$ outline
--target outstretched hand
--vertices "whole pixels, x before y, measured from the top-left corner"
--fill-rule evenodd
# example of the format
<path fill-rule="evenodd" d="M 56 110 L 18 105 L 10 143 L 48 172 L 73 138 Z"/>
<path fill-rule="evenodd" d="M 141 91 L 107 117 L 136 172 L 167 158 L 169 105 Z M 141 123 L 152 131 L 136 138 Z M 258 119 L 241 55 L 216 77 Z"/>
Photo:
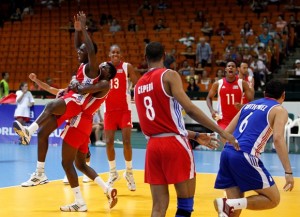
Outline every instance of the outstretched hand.
<path fill-rule="evenodd" d="M 221 142 L 216 138 L 215 139 L 215 134 L 213 133 L 209 134 L 205 133 L 200 133 L 196 140 L 194 141 L 196 141 L 200 144 L 205 146 L 213 150 L 219 147 L 219 144 L 217 143 Z"/>
<path fill-rule="evenodd" d="M 225 131 L 224 131 L 222 135 L 223 138 L 231 144 L 233 145 L 236 150 L 240 150 L 239 144 L 237 139 L 231 134 Z"/>
<path fill-rule="evenodd" d="M 78 14 L 74 16 L 74 25 L 75 31 L 81 31 L 82 30 L 81 25 L 81 21 L 80 23 L 79 16 L 81 15 Z"/>

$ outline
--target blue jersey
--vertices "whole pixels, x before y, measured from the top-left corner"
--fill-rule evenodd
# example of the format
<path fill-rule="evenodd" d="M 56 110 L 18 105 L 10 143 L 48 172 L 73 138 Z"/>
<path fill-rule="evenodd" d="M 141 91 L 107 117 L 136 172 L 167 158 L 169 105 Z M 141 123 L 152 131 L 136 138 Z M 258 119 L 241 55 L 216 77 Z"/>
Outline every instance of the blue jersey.
<path fill-rule="evenodd" d="M 267 98 L 263 98 L 258 100 L 250 102 L 243 107 L 241 111 L 239 119 L 237 125 L 233 134 L 238 141 L 240 146 L 240 150 L 249 154 L 259 157 L 264 150 L 266 144 L 268 140 L 273 133 L 273 131 L 269 123 L 268 119 L 268 115 L 272 108 L 276 106 L 280 105 L 275 99 Z"/>

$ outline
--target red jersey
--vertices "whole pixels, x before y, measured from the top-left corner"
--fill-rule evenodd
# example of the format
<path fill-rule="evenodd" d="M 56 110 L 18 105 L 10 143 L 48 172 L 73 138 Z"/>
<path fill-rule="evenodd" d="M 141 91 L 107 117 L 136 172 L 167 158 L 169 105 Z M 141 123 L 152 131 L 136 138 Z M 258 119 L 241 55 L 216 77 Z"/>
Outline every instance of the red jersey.
<path fill-rule="evenodd" d="M 225 78 L 218 80 L 218 112 L 221 117 L 221 120 L 218 120 L 225 123 L 228 125 L 230 122 L 238 112 L 234 105 L 236 103 L 241 103 L 242 101 L 243 90 L 242 83 L 243 80 L 241 79 L 236 78 L 233 82 L 228 82 Z"/>
<path fill-rule="evenodd" d="M 162 134 L 166 134 L 170 133 L 185 136 L 187 136 L 187 132 L 185 126 L 182 115 L 182 107 L 174 97 L 167 95 L 164 89 L 163 85 L 162 78 L 167 69 L 163 68 L 157 68 L 150 70 L 146 73 L 140 78 L 135 86 L 134 93 L 136 106 L 140 124 L 142 130 L 145 135 L 150 137 L 155 135 Z"/>
<path fill-rule="evenodd" d="M 79 67 L 76 76 L 76 80 L 78 80 L 80 84 L 85 85 L 89 85 L 97 83 L 99 79 L 99 75 L 95 78 L 89 78 L 85 73 L 85 66 L 87 65 L 82 63 Z M 81 95 L 70 90 L 67 94 L 62 97 L 62 98 L 66 100 L 66 98 L 72 98 L 72 101 L 75 101 L 77 104 L 82 105 L 88 102 L 90 97 L 92 97 L 88 94 Z"/>
<path fill-rule="evenodd" d="M 248 83 L 250 88 L 254 88 L 252 87 L 253 77 L 251 76 L 247 76 L 242 80 L 244 80 Z M 246 96 L 245 97 L 245 93 L 243 93 L 242 102 L 242 104 L 246 104 L 250 102 Z"/>
<path fill-rule="evenodd" d="M 69 122 L 70 127 L 75 127 L 86 135 L 90 135 L 92 130 L 92 126 L 93 118 L 94 113 L 99 109 L 101 105 L 105 100 L 107 96 L 106 94 L 104 97 L 100 98 L 91 97 L 90 101 L 89 101 L 83 109 L 83 112 L 82 112 L 78 115 L 72 118 Z"/>
<path fill-rule="evenodd" d="M 129 90 L 128 79 L 128 74 L 127 67 L 128 63 L 124 62 L 120 62 L 118 66 L 116 66 L 117 73 L 113 80 L 111 78 L 110 85 L 110 90 L 107 98 L 105 102 L 104 110 L 105 112 L 116 111 L 120 111 L 120 110 L 124 111 L 131 110 L 130 105 L 131 98 Z"/>

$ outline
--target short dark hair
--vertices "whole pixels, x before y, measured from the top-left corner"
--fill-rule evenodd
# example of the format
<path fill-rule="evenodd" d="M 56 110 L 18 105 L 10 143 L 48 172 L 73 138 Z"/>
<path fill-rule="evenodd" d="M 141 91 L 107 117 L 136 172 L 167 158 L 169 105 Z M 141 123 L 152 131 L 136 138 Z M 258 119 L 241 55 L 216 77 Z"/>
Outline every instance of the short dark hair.
<path fill-rule="evenodd" d="M 273 79 L 274 80 L 269 81 L 266 85 L 265 90 L 265 97 L 273 98 L 275 99 L 279 99 L 282 95 L 285 90 L 284 85 L 281 81 Z"/>
<path fill-rule="evenodd" d="M 160 60 L 163 56 L 165 52 L 163 45 L 159 42 L 150 42 L 146 47 L 146 55 L 147 61 L 152 62 L 156 62 Z"/>
<path fill-rule="evenodd" d="M 2 77 L 3 79 L 8 72 L 2 72 Z"/>
<path fill-rule="evenodd" d="M 115 67 L 111 62 L 107 62 L 108 65 L 110 66 L 109 71 L 110 77 L 109 75 L 109 80 L 113 79 L 115 76 L 117 72 L 116 68 Z"/>

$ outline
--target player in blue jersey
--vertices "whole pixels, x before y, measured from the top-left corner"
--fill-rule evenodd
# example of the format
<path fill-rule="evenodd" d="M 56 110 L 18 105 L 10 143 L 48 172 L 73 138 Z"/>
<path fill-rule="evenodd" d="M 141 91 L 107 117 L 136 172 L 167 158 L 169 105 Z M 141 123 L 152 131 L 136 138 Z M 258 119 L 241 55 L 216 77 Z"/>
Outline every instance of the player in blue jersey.
<path fill-rule="evenodd" d="M 240 216 L 242 209 L 259 210 L 270 209 L 275 207 L 279 204 L 280 198 L 279 191 L 272 177 L 265 167 L 260 159 L 260 155 L 263 151 L 268 140 L 272 134 L 277 153 L 285 171 L 285 176 L 286 182 L 283 188 L 286 191 L 290 191 L 294 188 L 294 183 L 292 171 L 288 155 L 287 147 L 284 136 L 285 125 L 288 119 L 288 113 L 282 105 L 285 98 L 284 86 L 280 81 L 272 80 L 266 86 L 264 98 L 251 102 L 243 107 L 225 130 L 233 134 L 238 141 L 241 149 L 237 151 L 232 145 L 226 143 L 221 155 L 220 165 L 215 184 L 215 189 L 225 189 L 228 198 L 217 198 L 214 202 L 215 207 L 219 214 L 219 217 L 235 217 Z M 244 197 L 244 192 L 253 190 L 258 194 Z"/>

